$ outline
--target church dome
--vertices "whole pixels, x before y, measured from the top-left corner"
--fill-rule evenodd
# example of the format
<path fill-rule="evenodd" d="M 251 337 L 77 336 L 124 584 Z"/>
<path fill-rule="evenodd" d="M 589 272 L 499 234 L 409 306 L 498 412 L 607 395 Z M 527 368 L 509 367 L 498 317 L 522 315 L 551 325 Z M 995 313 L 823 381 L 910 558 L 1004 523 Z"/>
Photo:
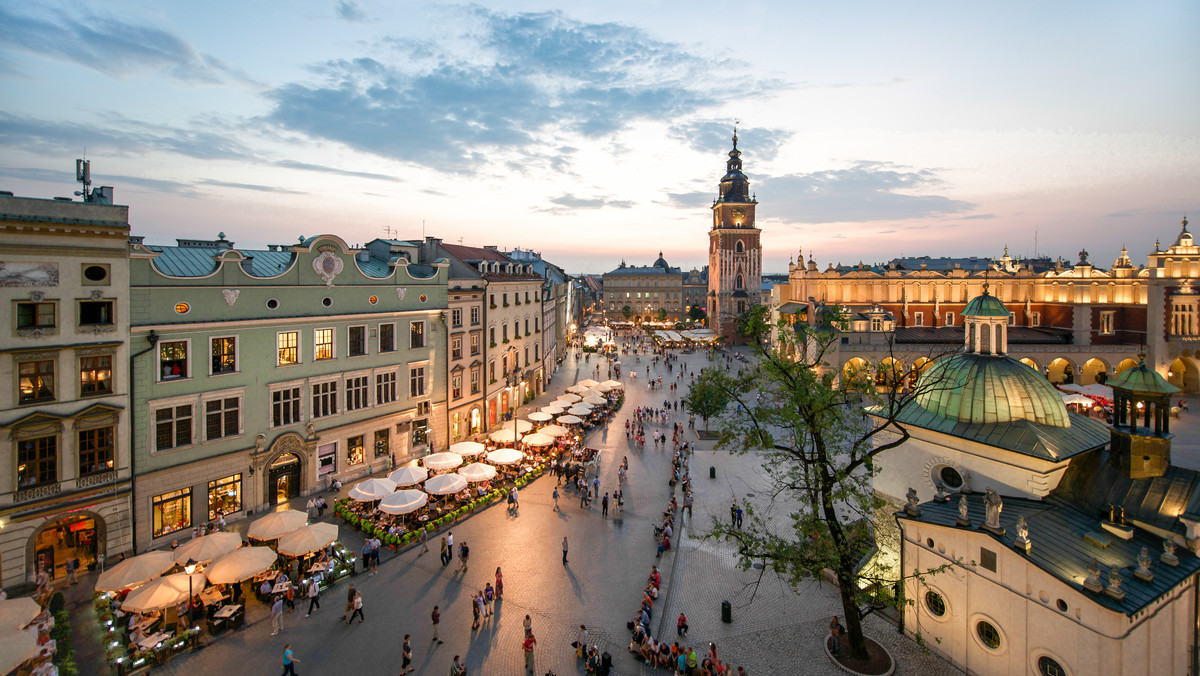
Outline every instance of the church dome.
<path fill-rule="evenodd" d="M 961 317 L 1011 317 L 1011 313 L 998 298 L 989 294 L 985 284 L 984 292 L 970 301 L 961 313 Z"/>
<path fill-rule="evenodd" d="M 663 252 L 661 250 L 658 259 L 653 263 L 652 267 L 661 268 L 661 269 L 669 271 L 669 265 L 663 256 Z"/>
<path fill-rule="evenodd" d="M 1055 427 L 1069 427 L 1070 423 L 1061 395 L 1040 373 L 1011 357 L 966 353 L 936 361 L 918 380 L 916 403 L 924 409 L 952 420 L 969 423 L 1000 423 L 1025 420 Z"/>

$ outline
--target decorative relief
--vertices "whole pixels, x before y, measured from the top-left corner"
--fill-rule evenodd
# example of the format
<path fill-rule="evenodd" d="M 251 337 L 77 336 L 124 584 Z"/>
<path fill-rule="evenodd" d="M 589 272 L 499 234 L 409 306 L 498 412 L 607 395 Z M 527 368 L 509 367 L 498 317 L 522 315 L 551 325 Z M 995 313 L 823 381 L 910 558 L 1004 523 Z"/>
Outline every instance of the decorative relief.
<path fill-rule="evenodd" d="M 19 503 L 50 497 L 57 495 L 61 492 L 61 484 L 57 482 L 38 486 L 27 489 L 14 492 L 13 497 L 13 503 Z"/>
<path fill-rule="evenodd" d="M 14 355 L 14 361 L 31 361 L 55 359 L 57 356 L 57 352 L 27 352 Z"/>
<path fill-rule="evenodd" d="M 407 287 L 396 287 L 396 291 L 398 298 L 398 300 L 403 301 L 405 298 L 407 291 Z"/>
<path fill-rule="evenodd" d="M 79 477 L 76 482 L 76 488 L 86 488 L 111 483 L 116 480 L 116 471 L 111 471 L 102 472 Z"/>
<path fill-rule="evenodd" d="M 228 307 L 233 307 L 237 300 L 240 294 L 240 290 L 234 289 L 223 289 L 222 294 Z"/>
<path fill-rule="evenodd" d="M 77 356 L 86 357 L 108 355 L 115 354 L 117 348 L 113 347 L 108 348 L 91 348 L 76 351 Z"/>
<path fill-rule="evenodd" d="M 91 291 L 90 296 L 91 300 L 98 301 L 103 299 L 104 294 L 103 290 L 99 289 L 95 289 Z"/>
<path fill-rule="evenodd" d="M 334 278 L 344 270 L 344 263 L 340 256 L 332 251 L 324 251 L 313 259 L 313 269 L 325 282 L 327 286 L 332 286 Z"/>
<path fill-rule="evenodd" d="M 32 291 L 29 296 L 31 301 L 38 302 L 42 301 L 45 295 L 44 292 L 38 291 Z"/>
<path fill-rule="evenodd" d="M 59 272 L 57 263 L 4 262 L 0 262 L 0 287 L 57 287 L 59 283 Z"/>

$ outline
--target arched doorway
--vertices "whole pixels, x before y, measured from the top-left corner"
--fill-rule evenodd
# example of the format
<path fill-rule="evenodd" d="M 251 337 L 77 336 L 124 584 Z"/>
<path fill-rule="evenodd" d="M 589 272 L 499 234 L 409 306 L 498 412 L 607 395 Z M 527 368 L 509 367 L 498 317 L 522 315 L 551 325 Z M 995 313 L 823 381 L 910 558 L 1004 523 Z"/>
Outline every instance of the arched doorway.
<path fill-rule="evenodd" d="M 1086 361 L 1081 370 L 1079 385 L 1089 385 L 1095 383 L 1104 384 L 1108 377 L 1108 364 L 1101 359 L 1097 358 L 1093 358 Z"/>
<path fill-rule="evenodd" d="M 1130 368 L 1136 367 L 1138 365 L 1138 361 L 1131 358 L 1127 358 L 1118 363 L 1113 372 L 1117 375 Z"/>
<path fill-rule="evenodd" d="M 1057 358 L 1048 365 L 1047 377 L 1050 382 L 1056 384 L 1071 384 L 1075 382 L 1075 367 L 1073 363 L 1064 358 Z"/>
<path fill-rule="evenodd" d="M 1187 357 L 1180 357 L 1171 364 L 1168 373 L 1168 381 L 1186 394 L 1195 394 L 1200 393 L 1200 368 L 1198 368 L 1194 359 Z"/>
<path fill-rule="evenodd" d="M 847 361 L 844 365 L 842 371 L 842 387 L 848 390 L 856 389 L 859 390 L 866 390 L 870 382 L 871 373 L 869 364 L 864 358 L 856 357 Z"/>
<path fill-rule="evenodd" d="M 88 566 L 96 563 L 98 556 L 105 554 L 106 526 L 104 519 L 98 514 L 88 511 L 80 511 L 67 514 L 43 524 L 30 538 L 27 545 L 27 558 L 29 579 L 35 578 L 38 569 L 45 569 L 52 580 L 67 577 L 66 561 L 76 559 L 80 569 L 86 570 Z"/>
<path fill-rule="evenodd" d="M 1039 364 L 1035 361 L 1029 358 L 1023 358 L 1019 360 L 1021 363 L 1026 365 L 1038 372 L 1041 373 L 1041 368 Z"/>
<path fill-rule="evenodd" d="M 876 387 L 892 388 L 901 383 L 903 379 L 904 369 L 903 363 L 889 356 L 883 360 L 879 366 L 875 377 Z"/>
<path fill-rule="evenodd" d="M 273 506 L 299 496 L 301 491 L 301 476 L 302 462 L 299 456 L 293 453 L 284 453 L 277 457 L 269 466 L 267 492 L 269 505 Z"/>
<path fill-rule="evenodd" d="M 471 409 L 470 413 L 469 426 L 470 434 L 478 434 L 482 432 L 482 413 L 480 408 L 477 406 Z"/>

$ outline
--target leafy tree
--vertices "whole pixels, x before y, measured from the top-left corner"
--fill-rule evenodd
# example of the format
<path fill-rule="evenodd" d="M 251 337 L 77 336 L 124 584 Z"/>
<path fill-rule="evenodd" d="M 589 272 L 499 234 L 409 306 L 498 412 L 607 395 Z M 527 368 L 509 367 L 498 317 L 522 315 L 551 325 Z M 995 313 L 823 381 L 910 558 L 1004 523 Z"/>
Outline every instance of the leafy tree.
<path fill-rule="evenodd" d="M 667 316 L 667 312 L 664 308 L 660 308 L 657 313 L 657 321 L 662 322 L 666 320 Z"/>
<path fill-rule="evenodd" d="M 629 321 L 633 315 L 633 310 L 630 305 L 626 305 L 622 307 L 621 311 L 626 321 Z"/>
<path fill-rule="evenodd" d="M 688 312 L 688 316 L 692 321 L 699 322 L 703 321 L 706 317 L 705 309 L 699 305 L 692 305 Z"/>
<path fill-rule="evenodd" d="M 910 439 L 909 431 L 896 418 L 921 393 L 940 384 L 922 381 L 914 388 L 906 377 L 875 387 L 863 382 L 836 384 L 837 370 L 825 362 L 825 355 L 835 349 L 840 340 L 838 312 L 825 312 L 820 326 L 801 325 L 798 329 L 781 322 L 775 347 L 762 340 L 770 331 L 765 308 L 758 308 L 739 317 L 739 331 L 747 337 L 755 358 L 739 372 L 705 368 L 685 399 L 690 410 L 714 416 L 732 404 L 720 419 L 718 448 L 741 454 L 756 451 L 773 484 L 773 496 L 788 495 L 799 503 L 788 529 L 771 528 L 750 510 L 748 528 L 733 529 L 717 518 L 705 536 L 734 544 L 742 568 L 760 561 L 797 587 L 805 577 L 829 573 L 838 588 L 847 630 L 847 656 L 854 660 L 868 657 L 859 608 L 868 603 L 904 604 L 904 599 L 880 597 L 879 591 L 902 577 L 904 572 L 891 570 L 885 561 L 872 568 L 859 566 L 871 548 L 874 518 L 887 503 L 873 491 L 874 458 Z M 945 567 L 908 573 L 918 578 L 942 571 Z M 868 418 L 862 404 L 872 404 Z"/>

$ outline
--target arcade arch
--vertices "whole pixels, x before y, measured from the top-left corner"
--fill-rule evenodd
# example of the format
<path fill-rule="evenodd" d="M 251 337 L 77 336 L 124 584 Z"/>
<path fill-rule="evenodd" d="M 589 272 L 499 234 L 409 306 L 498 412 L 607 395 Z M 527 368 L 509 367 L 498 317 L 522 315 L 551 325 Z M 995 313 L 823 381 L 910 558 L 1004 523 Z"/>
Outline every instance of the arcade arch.
<path fill-rule="evenodd" d="M 1108 364 L 1103 360 L 1099 358 L 1091 358 L 1081 367 L 1079 385 L 1089 385 L 1095 383 L 1103 384 L 1108 380 L 1109 369 Z"/>
<path fill-rule="evenodd" d="M 1168 381 L 1173 385 L 1180 388 L 1181 392 L 1187 394 L 1200 394 L 1200 369 L 1195 358 L 1189 357 L 1179 357 L 1171 365 L 1168 372 Z"/>
<path fill-rule="evenodd" d="M 1052 361 L 1047 367 L 1047 376 L 1049 381 L 1054 384 L 1071 384 L 1075 382 L 1076 372 L 1076 368 L 1073 362 L 1065 358 L 1060 357 Z"/>

